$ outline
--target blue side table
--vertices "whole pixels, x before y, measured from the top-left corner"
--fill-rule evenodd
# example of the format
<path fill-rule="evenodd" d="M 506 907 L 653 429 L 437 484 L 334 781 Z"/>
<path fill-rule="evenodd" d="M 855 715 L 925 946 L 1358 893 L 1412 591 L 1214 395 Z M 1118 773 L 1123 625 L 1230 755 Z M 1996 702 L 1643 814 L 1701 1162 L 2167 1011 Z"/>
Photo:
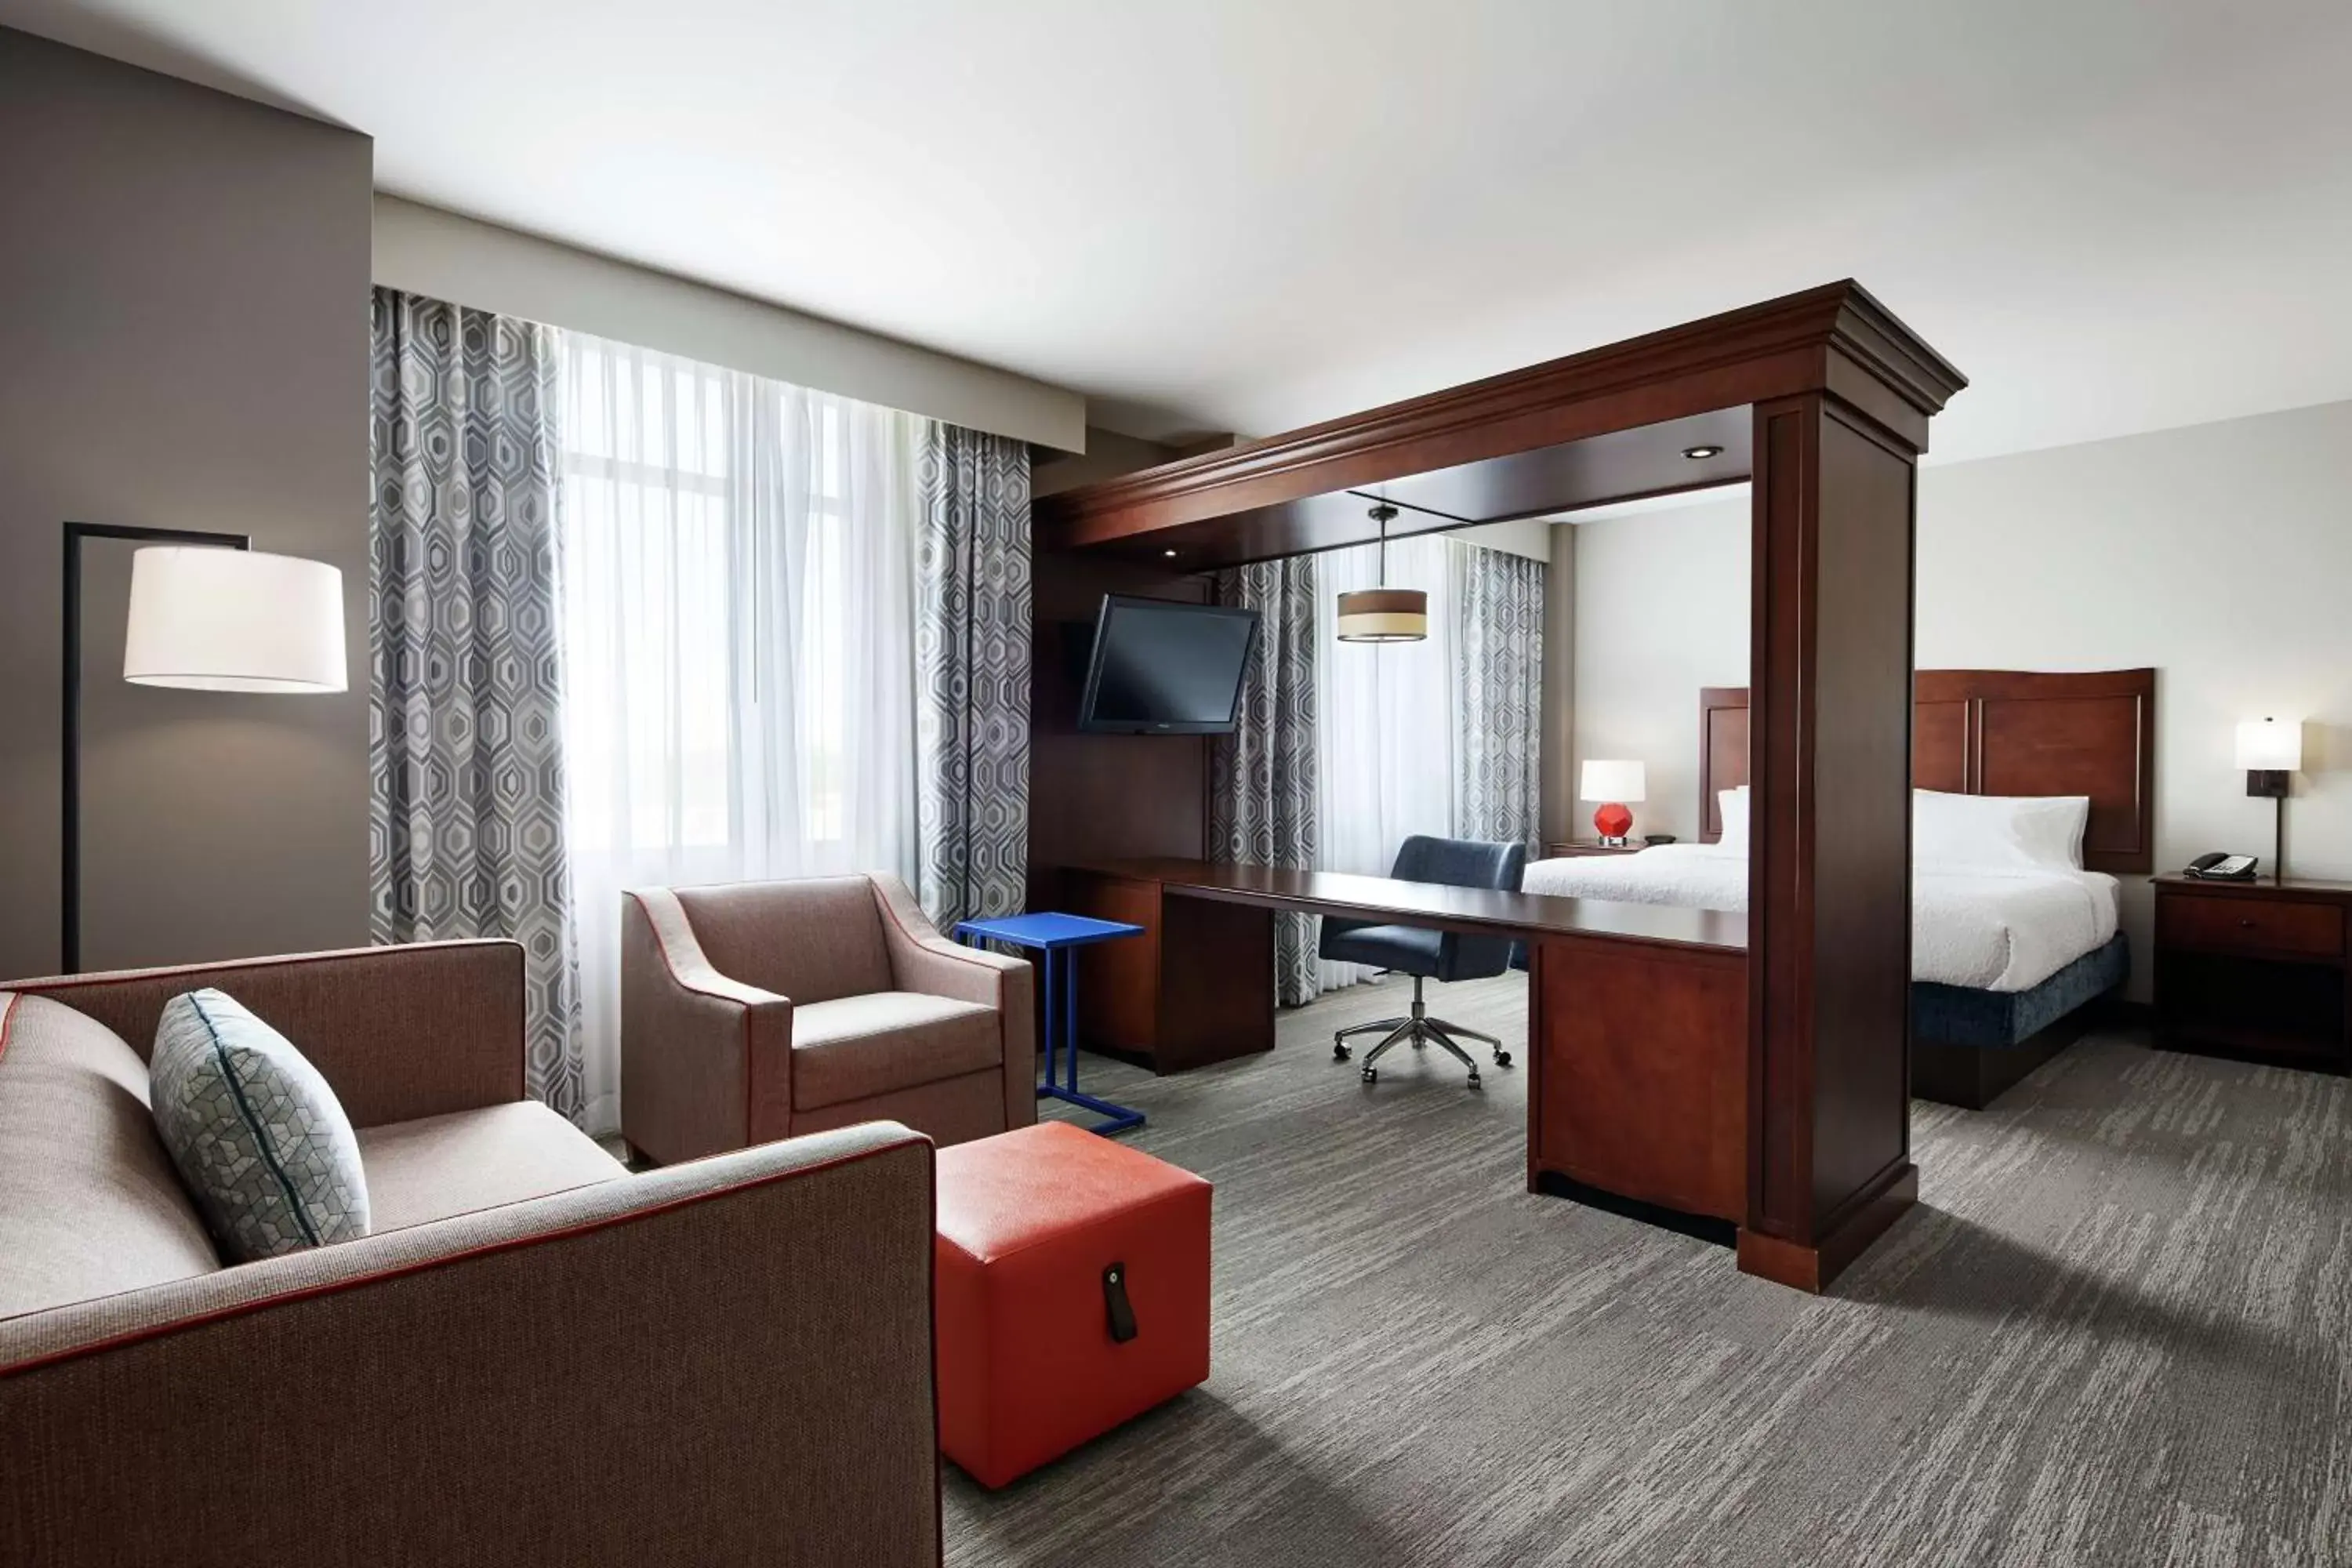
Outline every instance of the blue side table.
<path fill-rule="evenodd" d="M 1075 947 L 1143 934 L 1141 926 L 1057 913 L 1042 912 L 959 922 L 953 931 L 957 940 L 971 945 L 992 942 L 1038 952 L 1045 1057 L 1045 1080 L 1036 1089 L 1038 1099 L 1053 1099 L 1090 1110 L 1107 1118 L 1090 1130 L 1107 1137 L 1145 1124 L 1144 1113 L 1080 1092 L 1077 1085 L 1076 969 Z M 1064 1071 L 1057 1076 L 1056 1055 L 1066 1055 Z"/>

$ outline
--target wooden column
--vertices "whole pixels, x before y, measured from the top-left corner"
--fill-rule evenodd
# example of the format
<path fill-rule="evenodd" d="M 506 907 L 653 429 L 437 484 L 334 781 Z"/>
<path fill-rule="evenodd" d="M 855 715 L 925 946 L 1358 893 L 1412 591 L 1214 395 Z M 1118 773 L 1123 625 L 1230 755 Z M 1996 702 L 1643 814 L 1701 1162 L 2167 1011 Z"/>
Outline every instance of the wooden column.
<path fill-rule="evenodd" d="M 1749 1183 L 1738 1249 L 1740 1268 L 1804 1289 L 1820 1290 L 1916 1198 L 1916 1172 L 1909 1158 L 1910 760 L 1915 448 L 1834 396 L 1811 393 L 1756 405 L 1750 725 Z"/>

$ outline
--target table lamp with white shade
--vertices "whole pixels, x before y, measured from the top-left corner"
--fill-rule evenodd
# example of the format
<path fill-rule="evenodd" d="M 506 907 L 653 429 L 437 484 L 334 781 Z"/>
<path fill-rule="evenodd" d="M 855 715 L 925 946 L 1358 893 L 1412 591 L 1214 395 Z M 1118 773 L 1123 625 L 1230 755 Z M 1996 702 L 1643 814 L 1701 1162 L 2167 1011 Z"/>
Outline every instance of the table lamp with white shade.
<path fill-rule="evenodd" d="M 2273 868 L 2273 878 L 2284 879 L 2284 808 L 2290 791 L 2290 774 L 2303 766 L 2301 721 L 2282 722 L 2268 717 L 2239 723 L 2236 730 L 2236 762 L 2247 773 L 2247 794 L 2251 797 L 2273 799 L 2276 804 Z"/>
<path fill-rule="evenodd" d="M 80 747 L 81 544 L 91 537 L 148 543 L 133 556 L 124 655 L 124 679 L 136 684 L 217 692 L 298 694 L 342 692 L 348 686 L 341 572 L 321 562 L 251 551 L 247 535 L 68 522 L 65 526 L 65 583 L 63 626 L 61 961 L 64 973 L 79 972 L 80 962 L 79 751 Z"/>
<path fill-rule="evenodd" d="M 1599 842 L 1606 847 L 1624 847 L 1633 819 L 1627 804 L 1645 800 L 1645 768 L 1641 761 L 1588 759 L 1581 763 L 1580 799 L 1602 803 L 1592 817 Z"/>

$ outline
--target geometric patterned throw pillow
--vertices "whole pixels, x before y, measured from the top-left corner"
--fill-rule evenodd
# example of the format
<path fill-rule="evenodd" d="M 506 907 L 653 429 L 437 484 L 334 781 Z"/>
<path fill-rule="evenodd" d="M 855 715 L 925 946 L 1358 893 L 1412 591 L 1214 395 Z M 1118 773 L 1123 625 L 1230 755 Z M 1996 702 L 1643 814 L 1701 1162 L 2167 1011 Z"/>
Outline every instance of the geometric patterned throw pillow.
<path fill-rule="evenodd" d="M 150 1064 L 151 1102 L 159 1131 L 216 1243 L 230 1261 L 243 1262 L 368 1235 L 368 1199 L 354 1131 L 326 1080 L 290 1042 L 217 988 L 174 995 L 163 1008 Z"/>

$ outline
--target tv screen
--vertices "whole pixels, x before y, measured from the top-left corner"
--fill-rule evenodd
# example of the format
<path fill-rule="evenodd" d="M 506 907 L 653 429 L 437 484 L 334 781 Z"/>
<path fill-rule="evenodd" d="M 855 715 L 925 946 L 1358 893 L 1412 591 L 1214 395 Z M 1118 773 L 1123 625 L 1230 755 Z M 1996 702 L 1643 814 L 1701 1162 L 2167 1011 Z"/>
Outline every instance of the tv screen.
<path fill-rule="evenodd" d="M 1243 682 L 1260 617 L 1255 610 L 1193 605 L 1110 595 L 1104 599 L 1097 620 L 1079 717 L 1080 730 L 1097 732 L 1204 734 L 1231 732 L 1236 722 Z"/>

